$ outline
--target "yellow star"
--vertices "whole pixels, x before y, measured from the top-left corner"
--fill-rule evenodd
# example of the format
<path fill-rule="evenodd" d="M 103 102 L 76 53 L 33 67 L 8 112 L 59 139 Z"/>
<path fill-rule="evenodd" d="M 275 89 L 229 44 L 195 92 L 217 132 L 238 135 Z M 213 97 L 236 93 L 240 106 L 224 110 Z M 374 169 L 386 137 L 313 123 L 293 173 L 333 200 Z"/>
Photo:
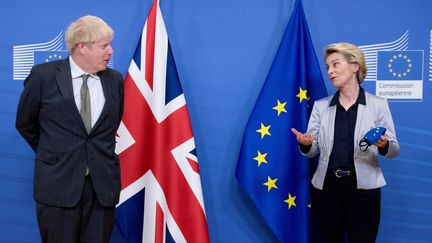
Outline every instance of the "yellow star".
<path fill-rule="evenodd" d="M 276 182 L 278 179 L 279 178 L 273 179 L 271 179 L 268 175 L 268 179 L 267 182 L 263 183 L 263 185 L 268 187 L 268 193 L 272 188 L 276 188 L 277 190 Z"/>
<path fill-rule="evenodd" d="M 310 202 L 307 206 L 309 208 L 313 207 L 312 206 Z"/>
<path fill-rule="evenodd" d="M 255 131 L 261 134 L 261 139 L 263 139 L 265 135 L 271 136 L 270 132 L 269 131 L 269 130 L 271 126 L 272 125 L 265 126 L 262 122 L 261 124 L 261 128 Z"/>
<path fill-rule="evenodd" d="M 289 210 L 292 206 L 296 206 L 295 202 L 296 196 L 291 196 L 293 195 L 289 194 L 288 197 L 289 198 L 283 201 L 288 204 L 288 208 Z"/>
<path fill-rule="evenodd" d="M 303 100 L 304 99 L 308 100 L 311 98 L 307 97 L 307 90 L 303 90 L 300 86 L 299 91 L 299 92 L 296 97 L 297 97 L 301 100 L 299 100 L 300 104 Z"/>
<path fill-rule="evenodd" d="M 261 154 L 260 151 L 257 151 L 257 156 L 253 159 L 256 160 L 258 163 L 258 168 L 261 164 L 262 163 L 267 163 L 266 159 L 265 158 L 267 155 L 267 153 Z"/>
<path fill-rule="evenodd" d="M 276 106 L 271 109 L 277 110 L 278 112 L 278 116 L 283 112 L 287 113 L 285 112 L 287 112 L 285 108 L 285 106 L 287 102 L 281 103 L 278 99 L 277 101 L 277 106 Z"/>

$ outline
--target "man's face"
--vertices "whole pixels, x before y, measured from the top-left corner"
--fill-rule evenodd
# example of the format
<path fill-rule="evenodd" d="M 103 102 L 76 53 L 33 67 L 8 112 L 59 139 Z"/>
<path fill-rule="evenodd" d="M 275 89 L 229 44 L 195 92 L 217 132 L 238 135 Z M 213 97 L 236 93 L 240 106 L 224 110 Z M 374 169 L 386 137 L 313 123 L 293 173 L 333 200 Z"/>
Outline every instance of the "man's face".
<path fill-rule="evenodd" d="M 111 38 L 104 38 L 100 40 L 87 45 L 83 45 L 82 48 L 83 58 L 87 65 L 88 72 L 92 73 L 96 73 L 100 71 L 105 70 L 108 64 L 110 58 L 113 53 L 113 49 L 111 46 Z"/>

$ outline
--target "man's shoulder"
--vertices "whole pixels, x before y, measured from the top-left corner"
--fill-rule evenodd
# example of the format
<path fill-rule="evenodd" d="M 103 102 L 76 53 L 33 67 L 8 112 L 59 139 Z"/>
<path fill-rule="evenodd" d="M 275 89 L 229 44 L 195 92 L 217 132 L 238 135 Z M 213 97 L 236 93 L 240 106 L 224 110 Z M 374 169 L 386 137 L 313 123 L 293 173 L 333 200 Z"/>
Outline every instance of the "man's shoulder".
<path fill-rule="evenodd" d="M 100 72 L 99 76 L 103 76 L 110 77 L 114 79 L 119 79 L 119 81 L 123 81 L 123 79 L 122 74 L 118 71 L 114 69 L 107 67 L 106 69 Z"/>
<path fill-rule="evenodd" d="M 118 71 L 114 69 L 107 67 L 108 68 L 104 71 L 110 74 L 120 75 L 122 74 Z"/>
<path fill-rule="evenodd" d="M 66 67 L 64 66 L 69 64 L 68 63 L 67 59 L 62 59 L 64 60 L 58 60 L 40 64 L 36 64 L 33 68 L 33 69 L 37 69 L 41 74 L 48 74 L 54 72 L 63 67 Z"/>

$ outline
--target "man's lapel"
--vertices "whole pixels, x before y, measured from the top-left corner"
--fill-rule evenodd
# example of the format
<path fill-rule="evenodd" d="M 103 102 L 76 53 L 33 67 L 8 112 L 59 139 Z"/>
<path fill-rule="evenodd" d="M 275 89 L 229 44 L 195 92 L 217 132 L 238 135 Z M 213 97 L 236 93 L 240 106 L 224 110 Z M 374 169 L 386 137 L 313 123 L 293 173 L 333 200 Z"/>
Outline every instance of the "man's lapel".
<path fill-rule="evenodd" d="M 56 73 L 55 77 L 61 93 L 65 100 L 72 114 L 76 119 L 77 121 L 81 126 L 84 132 L 86 133 L 86 130 L 84 124 L 80 115 L 74 98 L 72 80 L 69 58 L 63 60 L 58 67 L 57 73 Z"/>
<path fill-rule="evenodd" d="M 102 86 L 105 99 L 105 103 L 104 104 L 103 109 L 98 119 L 93 127 L 91 131 L 94 131 L 100 124 L 106 116 L 108 111 L 110 110 L 110 108 L 112 100 L 112 95 L 111 97 L 112 91 L 112 81 L 109 76 L 108 76 L 106 71 L 102 71 L 98 73 Z"/>

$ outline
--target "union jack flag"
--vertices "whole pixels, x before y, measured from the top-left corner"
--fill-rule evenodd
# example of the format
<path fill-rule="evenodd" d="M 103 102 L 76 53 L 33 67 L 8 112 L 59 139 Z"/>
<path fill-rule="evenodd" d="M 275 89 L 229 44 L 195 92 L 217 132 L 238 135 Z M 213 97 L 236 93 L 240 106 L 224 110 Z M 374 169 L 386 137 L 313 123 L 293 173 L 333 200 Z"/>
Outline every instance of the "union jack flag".
<path fill-rule="evenodd" d="M 209 242 L 208 230 L 202 193 L 198 162 L 195 150 L 195 144 L 185 100 L 179 79 L 170 44 L 158 0 L 154 0 L 148 16 L 139 42 L 127 73 L 124 84 L 125 89 L 124 112 L 123 118 L 117 133 L 117 140 L 116 153 L 120 156 L 121 164 L 122 189 L 116 215 L 116 229 L 125 242 Z"/>

